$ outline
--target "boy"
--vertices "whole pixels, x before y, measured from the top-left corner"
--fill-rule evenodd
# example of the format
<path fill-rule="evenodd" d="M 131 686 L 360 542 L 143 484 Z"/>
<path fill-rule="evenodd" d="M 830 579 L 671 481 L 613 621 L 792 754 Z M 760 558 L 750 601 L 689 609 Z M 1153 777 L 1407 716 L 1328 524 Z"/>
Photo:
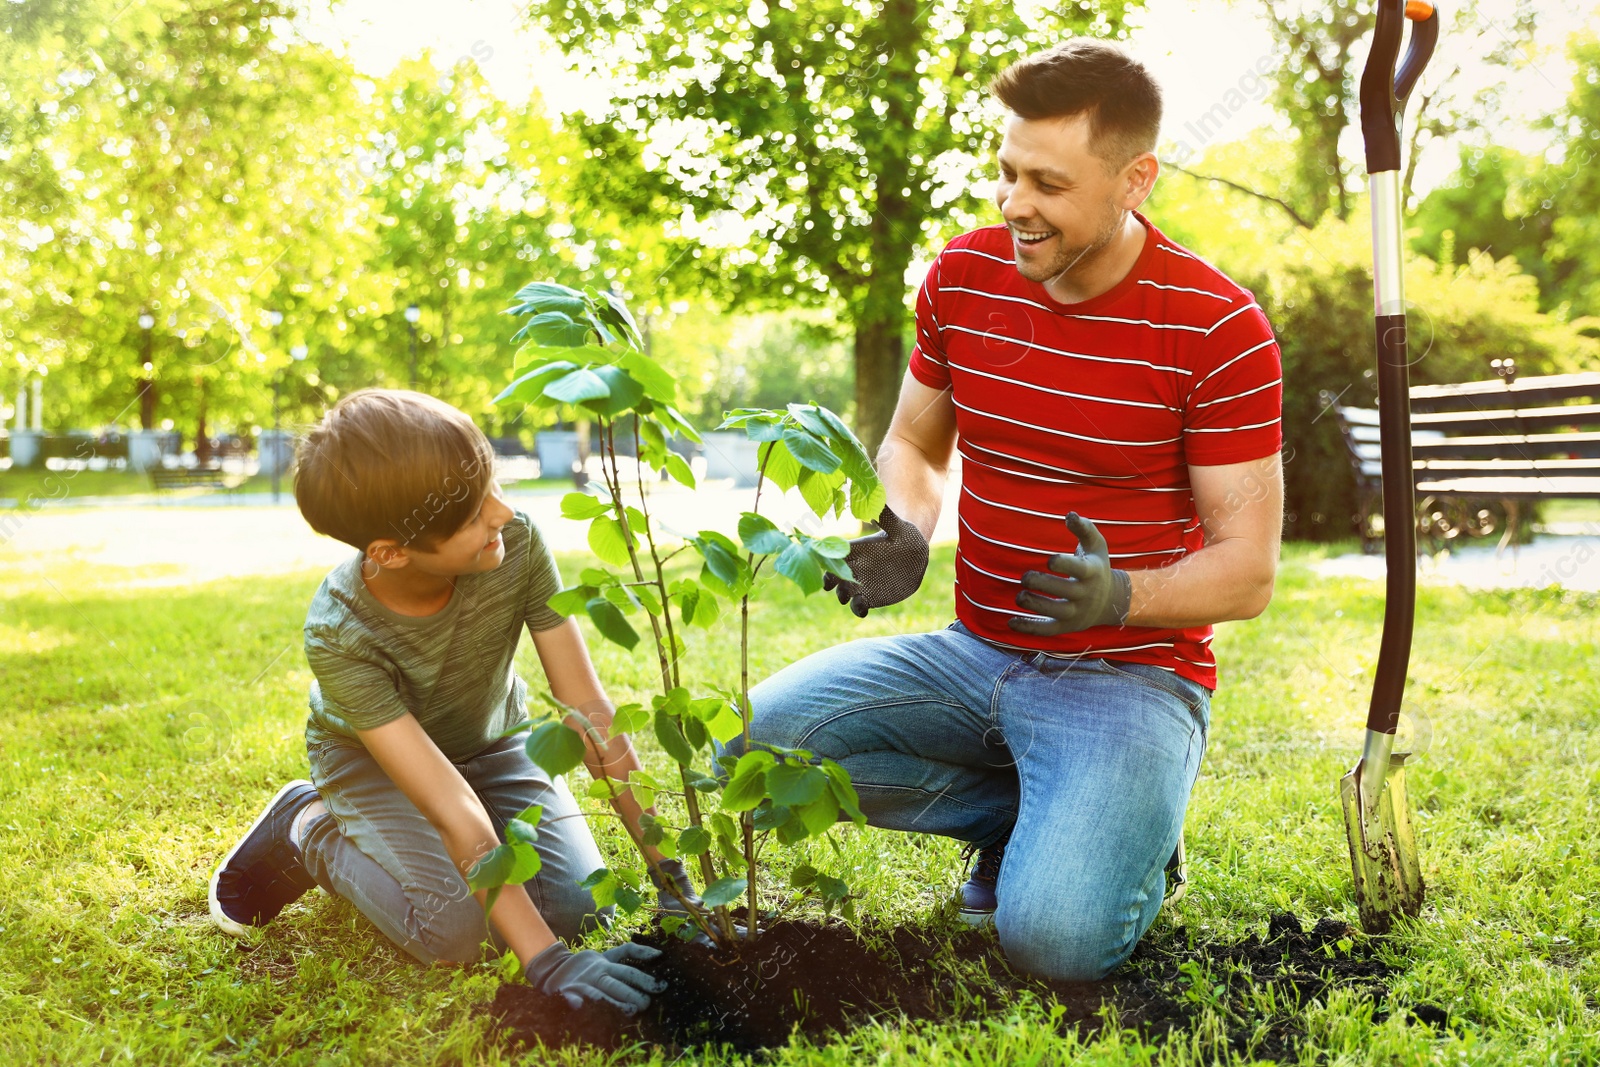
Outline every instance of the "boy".
<path fill-rule="evenodd" d="M 306 656 L 314 674 L 306 736 L 312 780 L 285 785 L 210 879 L 210 912 L 220 928 L 236 936 L 265 923 L 315 884 L 350 901 L 389 938 L 425 963 L 478 960 L 489 928 L 515 952 L 532 984 L 577 1006 L 602 1000 L 631 1015 L 645 1007 L 660 983 L 628 964 L 652 959 L 659 951 L 635 944 L 573 954 L 560 941 L 609 922 L 611 908 L 597 915 L 579 881 L 604 863 L 566 783 L 552 780 L 524 753 L 525 734 L 501 736 L 526 718 L 527 687 L 512 667 L 521 627 L 529 628 L 552 695 L 584 714 L 592 728 L 584 761 L 592 775 L 623 779 L 639 764 L 626 735 L 608 737 L 613 710 L 595 674 L 578 626 L 545 606 L 561 584 L 553 558 L 529 518 L 509 507 L 492 481 L 492 454 L 486 437 L 461 410 L 418 392 L 372 389 L 347 395 L 298 448 L 294 494 L 308 525 L 359 550 L 329 574 L 313 597 L 304 628 Z M 537 844 L 543 869 L 518 892 L 508 886 L 485 919 L 482 892 L 472 894 L 463 876 L 498 841 L 508 821 L 531 804 L 543 805 Z M 682 865 L 651 855 L 682 893 L 693 893 Z M 637 830 L 641 809 L 628 791 L 612 807 Z"/>

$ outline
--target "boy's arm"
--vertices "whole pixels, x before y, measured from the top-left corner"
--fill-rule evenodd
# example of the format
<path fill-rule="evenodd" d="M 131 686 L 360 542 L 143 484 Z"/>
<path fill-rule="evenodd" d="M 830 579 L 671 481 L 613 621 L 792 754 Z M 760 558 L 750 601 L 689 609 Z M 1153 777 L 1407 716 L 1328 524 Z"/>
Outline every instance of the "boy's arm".
<path fill-rule="evenodd" d="M 576 619 L 568 618 L 550 629 L 532 631 L 533 641 L 553 696 L 560 702 L 578 710 L 592 728 L 585 737 L 584 763 L 592 776 L 626 781 L 630 771 L 641 768 L 627 734 L 610 735 L 614 709 L 597 676 Z M 611 801 L 613 808 L 625 821 L 636 838 L 641 834 L 640 817 L 645 811 L 655 815 L 655 808 L 643 809 L 628 789 Z M 652 863 L 663 858 L 657 849 L 647 845 L 644 850 Z M 582 734 L 586 731 L 569 717 L 565 724 Z"/>
<path fill-rule="evenodd" d="M 447 853 L 464 879 L 475 862 L 499 843 L 488 815 L 479 798 L 410 713 L 370 730 L 356 730 L 361 742 L 396 785 L 438 831 Z M 525 892 L 501 892 L 488 918 L 524 965 L 557 940 Z M 487 890 L 474 894 L 481 904 L 485 902 Z"/>

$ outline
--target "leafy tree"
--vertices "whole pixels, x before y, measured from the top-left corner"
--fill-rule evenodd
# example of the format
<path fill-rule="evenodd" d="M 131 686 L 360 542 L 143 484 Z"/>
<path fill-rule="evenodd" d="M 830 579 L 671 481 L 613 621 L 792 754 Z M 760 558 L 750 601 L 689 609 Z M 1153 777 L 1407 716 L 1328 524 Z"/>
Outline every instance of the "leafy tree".
<path fill-rule="evenodd" d="M 971 201 L 966 187 L 995 144 L 996 125 L 985 103 L 985 84 L 1003 65 L 1072 33 L 1119 35 L 1136 0 L 1070 1 L 1028 24 L 1009 3 L 895 0 L 872 3 L 714 0 L 688 5 L 622 5 L 594 0 L 539 0 L 529 9 L 579 67 L 607 69 L 621 83 L 608 110 L 584 123 L 580 134 L 611 180 L 597 189 L 645 218 L 681 213 L 684 226 L 714 222 L 749 231 L 749 239 L 696 261 L 711 288 L 749 303 L 836 304 L 854 331 L 855 425 L 870 449 L 887 429 L 905 359 L 905 274 L 942 223 Z"/>
<path fill-rule="evenodd" d="M 1538 199 L 1545 167 L 1542 160 L 1502 146 L 1489 145 L 1480 147 L 1462 146 L 1458 171 L 1424 198 L 1414 217 L 1413 251 L 1442 263 L 1459 264 L 1469 262 L 1473 252 L 1487 253 L 1497 259 L 1513 255 L 1522 271 L 1536 279 L 1545 297 L 1552 295 L 1554 272 L 1546 251 L 1556 219 L 1554 208 L 1544 208 Z"/>
<path fill-rule="evenodd" d="M 1574 69 L 1573 89 L 1556 123 L 1562 135 L 1560 159 L 1551 163 L 1540 173 L 1538 186 L 1543 195 L 1537 202 L 1537 209 L 1552 213 L 1550 252 L 1553 298 L 1568 305 L 1573 316 L 1600 316 L 1600 164 L 1600 50 L 1600 36 L 1590 32 L 1576 35 L 1568 46 Z"/>

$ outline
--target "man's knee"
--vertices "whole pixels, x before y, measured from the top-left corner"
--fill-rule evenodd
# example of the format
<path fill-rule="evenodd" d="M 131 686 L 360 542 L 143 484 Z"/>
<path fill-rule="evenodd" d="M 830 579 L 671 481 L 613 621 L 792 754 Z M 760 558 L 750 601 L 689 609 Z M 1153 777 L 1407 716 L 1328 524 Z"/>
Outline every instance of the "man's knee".
<path fill-rule="evenodd" d="M 1069 981 L 1099 981 L 1129 957 L 1142 934 L 1136 917 L 1127 911 L 1104 908 L 1075 908 L 1047 914 L 1035 909 L 1008 908 L 1003 898 L 995 919 L 1001 947 L 1008 961 L 1018 969 L 1046 978 Z"/>
<path fill-rule="evenodd" d="M 468 964 L 480 960 L 485 951 L 489 928 L 484 909 L 472 895 L 449 900 L 429 900 L 418 905 L 414 915 L 417 947 L 412 948 L 413 954 L 427 962 Z"/>

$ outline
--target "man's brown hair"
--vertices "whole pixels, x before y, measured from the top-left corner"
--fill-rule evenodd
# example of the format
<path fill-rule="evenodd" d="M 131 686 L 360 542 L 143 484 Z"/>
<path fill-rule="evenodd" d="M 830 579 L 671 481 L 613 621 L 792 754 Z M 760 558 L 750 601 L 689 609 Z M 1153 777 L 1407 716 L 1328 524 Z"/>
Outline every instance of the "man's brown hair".
<path fill-rule="evenodd" d="M 301 514 L 314 530 L 365 551 L 373 541 L 385 538 L 427 550 L 453 535 L 472 518 L 489 491 L 493 475 L 493 454 L 487 438 L 464 412 L 431 396 L 409 390 L 366 389 L 342 398 L 297 446 L 294 491 Z"/>
<path fill-rule="evenodd" d="M 1070 117 L 1088 114 L 1091 148 L 1113 172 L 1143 152 L 1154 151 L 1159 135 L 1163 106 L 1161 88 L 1143 65 L 1109 42 L 1086 38 L 1075 38 L 1046 51 L 1027 56 L 1004 69 L 991 84 L 990 91 L 1011 112 L 1027 120 Z"/>

